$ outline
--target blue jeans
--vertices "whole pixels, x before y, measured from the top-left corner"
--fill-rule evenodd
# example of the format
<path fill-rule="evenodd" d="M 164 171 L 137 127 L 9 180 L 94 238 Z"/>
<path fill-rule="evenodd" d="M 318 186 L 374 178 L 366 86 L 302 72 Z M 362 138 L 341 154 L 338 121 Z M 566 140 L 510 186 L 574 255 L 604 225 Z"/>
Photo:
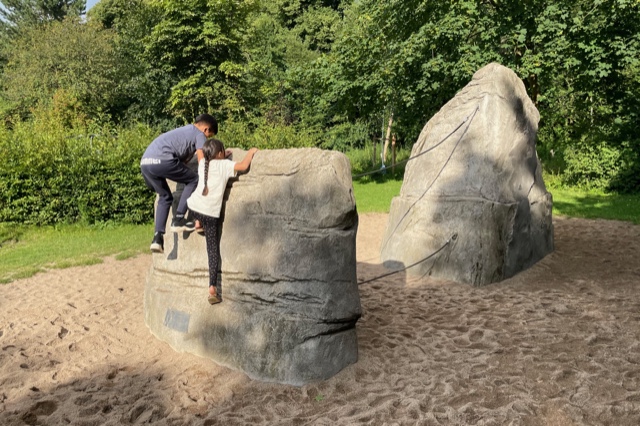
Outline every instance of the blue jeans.
<path fill-rule="evenodd" d="M 159 198 L 155 218 L 155 231 L 165 233 L 166 223 L 173 201 L 173 196 L 166 179 L 185 185 L 175 212 L 176 215 L 184 215 L 187 210 L 187 200 L 193 192 L 197 186 L 198 180 L 198 174 L 176 159 L 170 160 L 162 160 L 156 164 L 141 164 L 141 171 L 147 186 L 158 194 Z"/>

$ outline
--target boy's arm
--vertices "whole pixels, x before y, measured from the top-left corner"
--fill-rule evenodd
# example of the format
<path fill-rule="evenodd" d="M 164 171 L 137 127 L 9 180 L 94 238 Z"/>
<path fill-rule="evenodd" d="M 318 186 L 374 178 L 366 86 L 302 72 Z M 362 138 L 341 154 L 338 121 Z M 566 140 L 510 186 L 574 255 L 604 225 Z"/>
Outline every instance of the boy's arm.
<path fill-rule="evenodd" d="M 204 155 L 202 149 L 197 149 L 196 152 L 198 162 L 204 158 Z"/>
<path fill-rule="evenodd" d="M 259 150 L 256 148 L 251 148 L 246 155 L 242 161 L 235 163 L 234 167 L 234 171 L 239 172 L 243 172 L 247 171 L 252 161 L 254 154 Z"/>

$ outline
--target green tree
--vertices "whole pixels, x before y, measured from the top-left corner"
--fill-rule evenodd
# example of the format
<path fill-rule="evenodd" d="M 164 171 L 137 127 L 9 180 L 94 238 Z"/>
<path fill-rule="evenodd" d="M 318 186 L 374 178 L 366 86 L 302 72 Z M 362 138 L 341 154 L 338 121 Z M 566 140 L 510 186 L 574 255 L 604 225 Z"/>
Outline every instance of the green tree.
<path fill-rule="evenodd" d="M 253 0 L 156 0 L 154 3 L 159 9 L 159 22 L 156 24 L 146 42 L 146 58 L 153 68 L 169 75 L 171 87 L 167 108 L 170 113 L 187 121 L 202 111 L 218 112 L 219 117 L 241 112 L 244 108 L 239 89 L 239 82 L 244 70 L 244 59 L 241 48 L 249 13 L 257 6 Z"/>
<path fill-rule="evenodd" d="M 321 51 L 328 51 L 333 41 L 336 28 L 340 23 L 340 15 L 334 8 L 340 2 L 287 0 L 267 1 L 157 0 L 152 3 L 157 7 L 159 19 L 145 42 L 146 58 L 154 72 L 167 76 L 172 86 L 166 109 L 175 116 L 188 120 L 200 111 L 206 110 L 216 113 L 221 119 L 230 118 L 257 123 L 279 123 L 290 124 L 296 121 L 295 108 L 292 103 L 292 86 L 298 81 L 290 75 L 301 68 L 308 67 Z"/>
<path fill-rule="evenodd" d="M 363 0 L 352 4 L 344 11 L 344 23 L 329 54 L 322 57 L 308 76 L 308 81 L 315 81 L 314 94 L 307 102 L 317 99 L 318 108 L 326 110 L 327 125 L 346 123 L 364 122 L 369 126 L 371 134 L 379 134 L 382 117 L 394 113 L 396 127 L 404 137 L 411 140 L 415 138 L 427 119 L 441 107 L 468 79 L 475 70 L 497 56 L 480 48 L 486 33 L 483 28 L 492 23 L 481 16 L 477 2 L 473 1 L 446 2 L 418 1 L 395 1 Z"/>
<path fill-rule="evenodd" d="M 164 127 L 170 127 L 175 125 L 170 114 L 166 112 L 166 107 L 171 88 L 171 76 L 166 72 L 151 65 L 145 53 L 146 40 L 159 20 L 159 7 L 146 0 L 100 0 L 88 13 L 89 21 L 115 33 L 114 40 L 114 51 L 121 76 L 119 83 L 122 95 L 117 106 L 117 116 L 128 122 L 142 122 L 150 124 L 160 124 Z"/>
<path fill-rule="evenodd" d="M 86 4 L 86 0 L 67 0 L 63 1 L 57 0 L 3 0 L 0 4 L 0 22 L 1 28 L 7 31 L 14 31 L 25 25 L 31 25 L 55 21 L 62 21 L 67 15 L 74 16 L 80 16 L 85 12 Z"/>
<path fill-rule="evenodd" d="M 530 96 L 541 112 L 539 149 L 548 160 L 553 152 L 558 167 L 568 167 L 567 158 L 573 165 L 574 181 L 600 179 L 601 185 L 632 164 L 637 164 L 638 140 L 638 71 L 640 20 L 640 2 L 633 0 L 561 0 L 551 1 L 539 0 L 517 1 L 510 0 L 458 1 L 453 2 L 417 0 L 390 1 L 360 0 L 345 8 L 343 25 L 329 53 L 320 58 L 308 73 L 309 91 L 305 94 L 308 104 L 324 115 L 326 126 L 365 121 L 378 128 L 384 112 L 394 111 L 397 131 L 406 139 L 413 142 L 426 121 L 468 81 L 476 70 L 492 61 L 499 62 L 515 71 L 523 80 Z M 588 161 L 581 165 L 580 152 L 614 153 L 606 156 L 614 162 L 605 168 L 607 175 L 588 172 Z"/>
<path fill-rule="evenodd" d="M 12 40 L 18 33 L 23 28 L 56 20 L 61 21 L 66 15 L 75 16 L 79 16 L 85 12 L 86 0 L 52 1 L 54 0 L 4 0 L 0 2 L 0 72 L 6 61 L 6 59 L 12 49 Z"/>
<path fill-rule="evenodd" d="M 243 44 L 243 50 L 246 61 L 246 70 L 242 83 L 243 97 L 247 104 L 247 115 L 252 120 L 259 118 L 268 123 L 290 125 L 300 121 L 300 105 L 296 103 L 296 92 L 304 89 L 297 77 L 299 71 L 308 68 L 313 61 L 317 59 L 322 51 L 328 51 L 333 41 L 337 27 L 342 22 L 339 12 L 331 8 L 322 6 L 320 2 L 303 4 L 297 0 L 262 1 L 260 10 L 249 17 L 250 21 Z"/>
<path fill-rule="evenodd" d="M 541 111 L 539 151 L 548 164 L 563 172 L 567 182 L 626 190 L 640 190 L 637 177 L 635 183 L 622 176 L 638 175 L 637 154 L 639 148 L 637 63 L 640 53 L 640 2 L 623 0 L 585 1 L 534 2 L 526 25 L 513 26 L 512 37 L 505 43 L 514 55 L 506 58 L 505 65 L 512 66 L 525 82 L 530 95 Z M 504 12 L 499 4 L 494 7 L 497 16 L 502 16 Z"/>
<path fill-rule="evenodd" d="M 119 65 L 114 54 L 112 32 L 82 23 L 78 18 L 68 18 L 61 22 L 55 22 L 27 28 L 15 39 L 1 81 L 3 98 L 10 103 L 13 112 L 23 119 L 28 117 L 35 108 L 52 108 L 65 111 L 65 115 L 82 121 L 91 120 L 106 120 L 119 96 Z"/>

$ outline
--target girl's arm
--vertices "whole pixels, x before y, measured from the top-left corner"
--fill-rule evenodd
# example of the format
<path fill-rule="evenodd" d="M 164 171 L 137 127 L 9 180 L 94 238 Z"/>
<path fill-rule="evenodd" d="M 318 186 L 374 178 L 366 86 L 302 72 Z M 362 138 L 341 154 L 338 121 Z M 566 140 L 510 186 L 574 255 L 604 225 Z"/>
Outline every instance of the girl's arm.
<path fill-rule="evenodd" d="M 256 148 L 251 148 L 246 155 L 242 161 L 235 163 L 234 167 L 234 171 L 239 172 L 243 172 L 247 171 L 252 161 L 254 154 L 259 150 Z"/>

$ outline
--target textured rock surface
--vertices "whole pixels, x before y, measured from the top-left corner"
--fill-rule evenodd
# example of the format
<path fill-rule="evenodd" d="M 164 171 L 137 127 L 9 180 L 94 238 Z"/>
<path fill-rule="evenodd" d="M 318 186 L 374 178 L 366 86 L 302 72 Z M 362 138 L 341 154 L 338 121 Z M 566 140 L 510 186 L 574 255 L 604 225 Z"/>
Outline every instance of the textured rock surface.
<path fill-rule="evenodd" d="M 382 261 L 391 268 L 407 267 L 437 252 L 433 257 L 409 269 L 407 273 L 433 276 L 476 285 L 492 283 L 509 277 L 529 267 L 553 250 L 552 198 L 545 188 L 535 147 L 539 113 L 527 95 L 522 81 L 509 69 L 497 64 L 490 64 L 475 73 L 472 80 L 427 123 L 412 150 L 412 155 L 425 154 L 408 162 L 400 195 L 393 200 L 381 252 Z"/>
<path fill-rule="evenodd" d="M 204 237 L 195 233 L 166 233 L 164 254 L 154 254 L 145 289 L 145 321 L 153 333 L 176 349 L 208 357 L 220 364 L 246 372 L 251 378 L 299 385 L 328 378 L 357 360 L 356 322 L 361 313 L 356 277 L 355 243 L 357 220 L 348 159 L 340 153 L 311 149 L 259 151 L 254 158 L 250 172 L 230 183 L 227 192 L 221 236 L 222 304 L 211 306 L 207 303 L 208 267 Z M 235 160 L 239 161 L 245 153 L 234 149 Z"/>

